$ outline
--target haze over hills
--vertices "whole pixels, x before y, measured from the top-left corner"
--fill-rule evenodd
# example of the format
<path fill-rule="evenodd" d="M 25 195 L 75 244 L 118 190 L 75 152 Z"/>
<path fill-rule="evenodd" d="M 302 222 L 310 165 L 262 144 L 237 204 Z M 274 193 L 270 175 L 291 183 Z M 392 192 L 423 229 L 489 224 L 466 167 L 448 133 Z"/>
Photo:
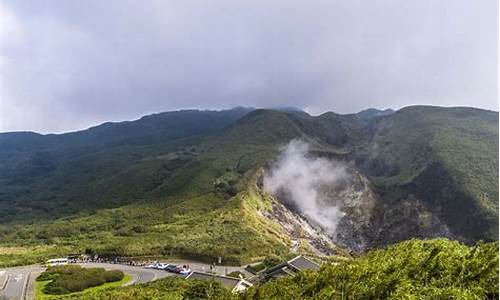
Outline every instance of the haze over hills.
<path fill-rule="evenodd" d="M 470 243 L 480 240 L 498 240 L 498 113 L 474 108 L 448 108 L 425 106 L 411 106 L 396 111 L 368 109 L 357 114 L 342 115 L 331 112 L 313 117 L 302 111 L 241 108 L 223 111 L 176 111 L 147 116 L 135 121 L 103 124 L 86 130 L 58 135 L 42 135 L 25 132 L 0 134 L 0 239 L 5 246 L 21 245 L 30 246 L 42 245 L 39 256 L 47 255 L 53 250 L 50 245 L 60 245 L 64 251 L 91 251 L 103 254 L 135 256 L 171 255 L 211 260 L 220 256 L 227 262 L 239 263 L 270 254 L 282 255 L 291 252 L 292 240 L 300 241 L 300 251 L 307 253 L 344 253 L 343 249 L 359 251 L 412 238 L 448 237 Z M 346 175 L 340 179 L 307 182 L 318 196 L 312 200 L 284 186 L 272 193 L 266 192 L 265 179 L 273 171 L 281 171 L 279 163 L 291 141 L 307 145 L 304 153 L 298 152 L 297 157 L 308 162 L 334 162 Z M 323 216 L 336 224 L 332 232 L 308 210 L 301 209 L 300 201 L 313 201 L 319 208 L 332 208 L 341 213 Z M 311 231 L 300 229 L 310 225 Z"/>
<path fill-rule="evenodd" d="M 0 299 L 65 300 L 256 300 L 299 299 L 304 300 L 499 299 L 499 178 L 498 1 L 445 1 L 273 1 L 267 4 L 254 1 L 30 1 L 0 0 Z"/>

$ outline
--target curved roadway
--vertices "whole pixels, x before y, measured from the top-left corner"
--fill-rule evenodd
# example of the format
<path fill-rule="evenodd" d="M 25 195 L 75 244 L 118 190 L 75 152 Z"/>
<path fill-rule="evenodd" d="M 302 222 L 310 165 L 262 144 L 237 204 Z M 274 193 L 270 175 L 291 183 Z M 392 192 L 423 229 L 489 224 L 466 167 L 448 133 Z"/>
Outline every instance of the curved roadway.
<path fill-rule="evenodd" d="M 42 272 L 46 269 L 40 265 L 30 265 L 3 269 L 0 269 L 0 299 L 17 299 L 22 300 L 34 298 L 34 279 Z M 80 263 L 81 267 L 101 267 L 107 269 L 115 269 L 120 270 L 132 276 L 132 280 L 124 285 L 143 283 L 170 276 L 176 276 L 176 274 L 170 273 L 162 270 L 148 269 L 142 267 L 118 264 L 102 263 Z M 189 264 L 192 270 L 209 270 L 209 265 L 195 262 L 181 261 L 174 261 L 178 265 Z M 219 274 L 225 274 L 237 270 L 242 270 L 242 267 L 223 267 L 219 266 L 217 270 Z"/>

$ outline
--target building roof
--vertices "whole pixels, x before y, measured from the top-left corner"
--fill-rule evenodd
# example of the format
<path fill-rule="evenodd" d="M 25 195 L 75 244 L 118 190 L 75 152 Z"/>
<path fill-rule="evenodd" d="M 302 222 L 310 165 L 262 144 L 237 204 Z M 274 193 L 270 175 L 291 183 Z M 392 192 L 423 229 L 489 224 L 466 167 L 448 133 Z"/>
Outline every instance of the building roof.
<path fill-rule="evenodd" d="M 266 276 L 271 277 L 277 277 L 288 276 L 292 276 L 295 274 L 294 270 L 290 269 L 286 265 L 282 266 L 278 267 L 280 268 L 272 268 L 274 269 L 266 273 Z"/>
<path fill-rule="evenodd" d="M 298 271 L 307 270 L 319 270 L 321 266 L 312 261 L 302 256 L 298 256 L 287 262 L 287 264 Z"/>
<path fill-rule="evenodd" d="M 292 276 L 301 271 L 306 270 L 320 270 L 320 265 L 302 256 L 298 256 L 290 260 L 264 270 L 262 275 L 262 279 L 266 280 L 272 277 L 276 278 L 284 276 Z"/>
<path fill-rule="evenodd" d="M 186 278 L 202 280 L 214 280 L 219 282 L 227 287 L 232 289 L 238 285 L 242 280 L 242 279 L 225 276 L 213 274 L 206 273 L 197 271 L 192 271 Z"/>

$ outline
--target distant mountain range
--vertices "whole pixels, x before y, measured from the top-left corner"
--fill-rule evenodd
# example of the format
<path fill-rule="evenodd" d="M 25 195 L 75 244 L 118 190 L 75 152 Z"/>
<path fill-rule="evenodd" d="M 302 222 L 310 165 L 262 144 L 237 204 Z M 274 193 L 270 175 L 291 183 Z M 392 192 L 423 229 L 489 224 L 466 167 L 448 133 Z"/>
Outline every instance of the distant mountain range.
<path fill-rule="evenodd" d="M 339 224 L 337 235 L 329 237 L 335 248 L 359 251 L 408 239 L 443 236 L 467 242 L 498 239 L 498 113 L 474 108 L 448 108 L 425 106 L 410 106 L 397 111 L 369 109 L 356 114 L 338 114 L 330 112 L 315 116 L 293 109 L 266 109 L 238 108 L 220 111 L 187 110 L 154 114 L 135 121 L 107 123 L 78 132 L 42 135 L 29 132 L 0 133 L 0 241 L 6 245 L 63 245 L 75 251 L 95 251 L 99 253 L 136 256 L 171 255 L 211 260 L 219 257 L 238 263 L 272 253 L 279 255 L 290 252 L 291 236 L 277 217 L 277 203 L 287 203 L 277 195 L 271 196 L 262 191 L 262 177 L 279 155 L 282 147 L 295 138 L 310 143 L 310 155 L 344 163 L 357 179 L 350 184 L 360 187 L 346 193 L 339 206 L 345 215 Z M 284 205 L 290 212 L 315 227 L 314 221 Z M 303 242 L 305 252 L 316 251 Z"/>

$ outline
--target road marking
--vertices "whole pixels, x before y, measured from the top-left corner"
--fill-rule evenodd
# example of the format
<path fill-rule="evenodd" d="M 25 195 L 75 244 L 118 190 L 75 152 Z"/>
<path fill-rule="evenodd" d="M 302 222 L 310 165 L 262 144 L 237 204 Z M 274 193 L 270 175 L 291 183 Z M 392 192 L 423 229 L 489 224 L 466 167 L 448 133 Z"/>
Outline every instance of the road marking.
<path fill-rule="evenodd" d="M 5 277 L 5 279 L 1 286 L 0 287 L 0 291 L 5 289 L 10 278 L 10 275 L 7 274 Z"/>
<path fill-rule="evenodd" d="M 5 274 L 7 277 L 4 284 L 4 288 L 10 284 L 14 284 L 14 282 L 22 282 L 15 285 L 23 285 L 21 292 L 22 297 L 19 299 L 24 300 L 33 296 L 34 280 L 36 277 L 36 273 L 44 270 L 46 268 L 42 268 L 38 265 L 31 265 L 7 269 Z M 131 272 L 136 273 L 136 282 L 132 281 L 126 285 L 139 283 L 143 280 L 146 282 L 151 282 L 164 277 L 174 275 L 164 271 L 143 269 L 142 267 L 131 267 L 115 264 L 115 265 L 96 263 L 90 263 L 86 264 L 82 264 L 86 267 L 104 267 L 107 269 L 116 269 L 121 270 L 126 273 Z M 2 281 L 0 284 L 0 292 L 3 292 L 1 288 Z M 25 272 L 20 274 L 16 272 L 20 271 Z M 234 269 L 228 268 L 228 272 Z M 192 262 L 190 264 L 199 265 Z"/>
<path fill-rule="evenodd" d="M 25 300 L 26 299 L 26 295 L 28 287 L 29 280 L 31 273 L 27 273 L 29 274 L 25 277 L 25 281 L 23 287 L 21 296 L 21 300 Z"/>

